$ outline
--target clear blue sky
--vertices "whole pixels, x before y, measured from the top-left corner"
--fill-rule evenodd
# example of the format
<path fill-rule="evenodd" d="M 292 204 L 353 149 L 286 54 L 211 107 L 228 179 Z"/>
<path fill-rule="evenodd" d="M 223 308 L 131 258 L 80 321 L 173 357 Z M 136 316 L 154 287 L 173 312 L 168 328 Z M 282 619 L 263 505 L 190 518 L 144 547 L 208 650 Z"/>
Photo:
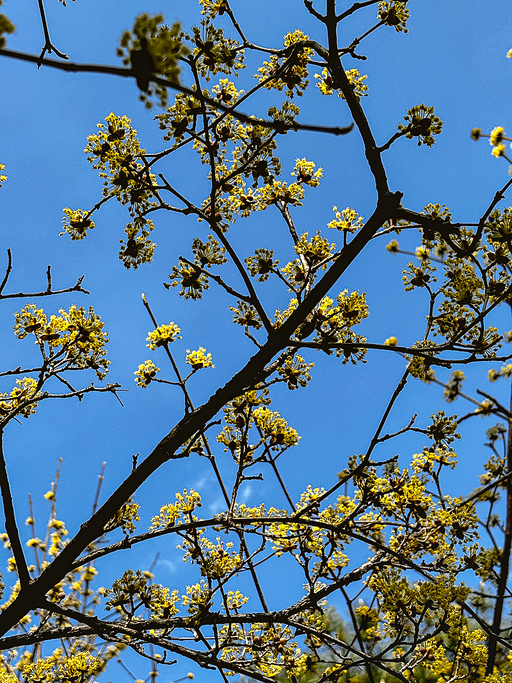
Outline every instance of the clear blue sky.
<path fill-rule="evenodd" d="M 96 229 L 79 244 L 59 236 L 63 207 L 89 208 L 101 197 L 101 183 L 82 151 L 88 136 L 110 111 L 131 117 L 143 147 L 153 152 L 164 148 L 153 115 L 142 107 L 134 81 L 106 75 L 69 74 L 0 57 L 0 63 L 0 162 L 6 164 L 9 178 L 0 191 L 0 279 L 8 246 L 13 250 L 14 268 L 7 291 L 44 289 L 46 265 L 52 264 L 55 287 L 68 287 L 82 274 L 90 296 L 72 294 L 36 302 L 52 312 L 72 304 L 93 305 L 109 332 L 110 381 L 123 384 L 123 408 L 112 396 L 98 395 L 79 401 L 45 402 L 30 420 L 10 426 L 6 435 L 6 455 L 20 521 L 28 515 L 27 494 L 33 494 L 40 523 L 48 507 L 41 495 L 48 490 L 59 457 L 63 458 L 58 511 L 73 532 L 90 511 L 101 463 L 107 461 L 104 496 L 130 471 L 134 452 L 144 458 L 183 414 L 180 392 L 156 384 L 145 390 L 135 388 L 133 371 L 150 356 L 170 379 L 164 354 L 147 350 L 145 338 L 152 326 L 140 298 L 144 291 L 160 323 L 177 322 L 184 338 L 171 348 L 182 361 L 186 350 L 204 345 L 213 355 L 216 368 L 198 374 L 189 385 L 197 405 L 242 366 L 252 349 L 238 329 L 233 329 L 227 299 L 212 287 L 202 302 L 184 302 L 161 286 L 180 253 L 189 256 L 186 244 L 206 231 L 193 220 L 159 214 L 153 239 L 158 245 L 154 264 L 129 272 L 116 257 L 127 216 L 122 206 L 109 204 L 96 216 Z M 434 148 L 419 147 L 401 138 L 384 156 L 391 189 L 404 192 L 403 205 L 420 212 L 429 201 L 449 205 L 456 221 L 476 222 L 508 175 L 505 161 L 492 159 L 487 141 L 473 142 L 468 135 L 472 127 L 508 126 L 512 62 L 505 57 L 512 44 L 508 2 L 481 3 L 474 0 L 410 0 L 409 34 L 382 27 L 360 46 L 368 61 L 343 63 L 368 75 L 369 96 L 362 102 L 377 139 L 382 144 L 392 135 L 408 108 L 420 103 L 434 104 L 445 126 Z M 284 455 L 282 466 L 296 500 L 307 485 L 332 486 L 350 454 L 363 452 L 405 364 L 392 354 L 368 353 L 368 363 L 353 368 L 319 356 L 308 391 L 275 391 L 275 406 L 302 435 L 301 445 Z M 332 205 L 350 206 L 367 218 L 375 206 L 375 187 L 364 161 L 358 132 L 337 138 L 315 134 L 289 134 L 282 140 L 283 178 L 291 172 L 296 157 L 306 157 L 325 169 L 321 188 L 308 191 L 303 208 L 294 211 L 299 231 L 327 232 L 326 223 L 333 218 Z M 162 12 L 169 23 L 179 19 L 186 30 L 201 19 L 195 0 L 70 1 L 66 9 L 55 0 L 46 0 L 48 20 L 54 44 L 74 61 L 121 66 L 115 52 L 121 33 L 132 26 L 137 14 Z M 422 293 L 402 294 L 401 271 L 409 259 L 388 254 L 385 239 L 372 244 L 341 279 L 338 289 L 367 291 L 371 314 L 363 329 L 369 340 L 380 343 L 393 334 L 405 345 L 422 337 L 426 302 Z M 232 0 L 231 4 L 250 40 L 261 45 L 279 47 L 285 32 L 299 28 L 324 43 L 323 27 L 311 18 L 299 0 Z M 199 489 L 205 499 L 205 516 L 221 508 L 211 472 L 192 458 L 165 467 L 137 493 L 145 521 L 184 487 Z M 182 589 L 187 579 L 172 540 L 142 547 L 99 565 L 105 585 L 124 567 L 149 567 L 157 551 L 161 553 L 156 580 Z M 8 40 L 8 48 L 38 55 L 44 42 L 36 2 L 6 0 L 3 9 L 18 29 Z M 411 383 L 398 404 L 387 431 L 402 427 L 418 411 L 425 422 L 432 409 L 466 412 L 466 405 L 442 405 L 440 387 Z M 1 371 L 37 360 L 36 349 L 29 340 L 16 341 L 11 330 L 20 301 L 1 302 Z M 347 126 L 351 119 L 343 101 L 314 92 L 299 101 L 302 122 Z M 491 425 L 481 422 L 471 427 L 475 439 L 460 452 L 463 464 L 452 484 L 455 495 L 473 488 L 485 457 L 483 429 Z M 232 239 L 244 257 L 282 226 L 270 209 L 248 220 L 238 221 Z M 190 157 L 164 171 L 199 203 L 205 170 Z M 247 503 L 284 505 L 272 483 L 254 483 L 244 491 Z M 371 6 L 342 25 L 345 44 L 371 26 L 377 10 Z M 391 446 L 406 461 L 424 442 L 405 438 Z M 485 379 L 487 368 L 480 368 L 467 386 L 489 388 Z M 283 586 L 269 581 L 270 600 L 282 600 Z M 400 236 L 401 247 L 412 249 L 419 243 L 416 236 Z M 250 66 L 241 77 L 246 90 L 254 82 Z M 268 102 L 260 99 L 256 113 L 264 116 Z M 280 293 L 280 308 L 287 304 L 285 291 Z M 2 380 L 0 390 L 9 390 L 11 382 Z"/>

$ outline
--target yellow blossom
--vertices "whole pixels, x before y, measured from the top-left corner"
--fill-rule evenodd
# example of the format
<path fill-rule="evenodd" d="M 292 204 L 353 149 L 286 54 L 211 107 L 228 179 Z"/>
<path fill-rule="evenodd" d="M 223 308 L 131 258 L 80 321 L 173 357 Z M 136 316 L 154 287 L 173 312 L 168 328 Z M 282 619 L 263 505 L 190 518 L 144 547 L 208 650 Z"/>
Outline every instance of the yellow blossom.
<path fill-rule="evenodd" d="M 205 348 L 199 346 L 199 350 L 193 351 L 187 350 L 186 360 L 187 364 L 191 365 L 194 371 L 203 368 L 209 367 L 213 368 L 215 367 L 212 361 L 212 357 L 211 353 L 207 353 Z"/>
<path fill-rule="evenodd" d="M 63 221 L 64 232 L 60 233 L 60 235 L 67 233 L 69 234 L 72 240 L 80 240 L 86 237 L 88 229 L 93 229 L 95 226 L 94 222 L 89 218 L 88 212 L 79 209 L 75 210 L 65 207 L 63 210 L 65 215 Z"/>
<path fill-rule="evenodd" d="M 154 361 L 148 359 L 143 363 L 139 365 L 138 369 L 134 373 L 136 377 L 135 380 L 138 387 L 146 388 L 160 370 L 153 362 Z"/>
<path fill-rule="evenodd" d="M 421 261 L 425 261 L 429 259 L 430 258 L 430 254 L 428 248 L 424 246 L 418 246 L 415 251 L 416 257 Z"/>
<path fill-rule="evenodd" d="M 347 78 L 354 91 L 354 92 L 358 100 L 362 96 L 367 96 L 368 87 L 363 82 L 367 79 L 367 75 L 361 75 L 357 69 L 352 69 L 345 72 Z M 332 95 L 334 91 L 334 82 L 327 68 L 323 68 L 321 76 L 320 74 L 315 74 L 315 77 L 318 81 L 316 85 L 324 95 Z M 337 88 L 338 96 L 345 99 L 341 90 Z"/>
<path fill-rule="evenodd" d="M 180 328 L 173 322 L 171 322 L 167 325 L 162 325 L 148 333 L 147 341 L 148 341 L 147 347 L 154 351 L 157 347 L 166 345 L 168 343 L 173 342 L 180 338 Z"/>
<path fill-rule="evenodd" d="M 503 144 L 499 144 L 493 148 L 492 153 L 495 157 L 498 157 L 505 156 L 506 146 Z"/>
<path fill-rule="evenodd" d="M 503 127 L 499 126 L 493 129 L 490 136 L 490 144 L 495 147 L 499 145 L 502 141 L 504 137 L 505 132 Z"/>
<path fill-rule="evenodd" d="M 295 167 L 292 175 L 297 177 L 297 182 L 305 184 L 316 188 L 319 184 L 319 181 L 323 174 L 323 170 L 321 167 L 315 171 L 315 166 L 314 162 L 308 161 L 304 158 L 300 159 L 296 159 Z"/>
<path fill-rule="evenodd" d="M 332 229 L 336 229 L 340 231 L 352 233 L 361 228 L 363 224 L 363 217 L 358 215 L 356 211 L 348 207 L 340 212 L 337 206 L 333 206 L 333 210 L 335 214 L 336 218 L 328 223 L 328 228 Z"/>

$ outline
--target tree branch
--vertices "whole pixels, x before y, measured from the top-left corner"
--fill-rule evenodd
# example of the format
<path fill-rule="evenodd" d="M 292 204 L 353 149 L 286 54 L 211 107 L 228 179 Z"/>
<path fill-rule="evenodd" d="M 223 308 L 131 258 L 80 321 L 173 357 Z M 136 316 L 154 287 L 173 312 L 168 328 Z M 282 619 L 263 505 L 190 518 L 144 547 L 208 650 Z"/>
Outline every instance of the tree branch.
<path fill-rule="evenodd" d="M 223 104 L 216 99 L 204 97 L 205 101 L 212 106 L 228 113 L 241 122 L 273 129 L 282 132 L 299 130 L 332 134 L 336 136 L 348 134 L 353 129 L 353 124 L 345 127 L 329 127 L 312 124 L 295 123 L 290 126 L 279 121 L 271 121 L 251 116 L 237 111 Z M 45 58 L 41 60 L 41 65 L 69 72 L 93 73 L 113 75 L 128 78 L 135 78 L 131 69 L 103 65 L 89 64 L 81 64 L 70 62 L 64 62 Z M 198 94 L 193 90 L 174 82 L 152 75 L 149 80 L 158 84 L 188 95 L 195 98 Z M 12 50 L 0 49 L 0 55 L 19 60 L 38 64 L 41 59 L 37 56 Z"/>

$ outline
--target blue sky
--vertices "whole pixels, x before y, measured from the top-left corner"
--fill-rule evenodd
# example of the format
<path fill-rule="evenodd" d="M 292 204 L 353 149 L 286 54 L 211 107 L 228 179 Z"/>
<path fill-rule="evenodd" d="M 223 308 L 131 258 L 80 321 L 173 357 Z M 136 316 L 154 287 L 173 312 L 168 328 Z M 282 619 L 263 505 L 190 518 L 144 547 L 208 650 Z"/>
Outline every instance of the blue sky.
<path fill-rule="evenodd" d="M 204 346 L 213 354 L 215 369 L 198 373 L 189 385 L 197 405 L 241 367 L 253 350 L 238 329 L 233 329 L 227 298 L 212 287 L 201 302 L 184 302 L 161 286 L 180 254 L 190 256 L 187 246 L 193 237 L 207 234 L 192 218 L 158 215 L 154 239 L 158 245 L 154 264 L 127 271 L 116 256 L 127 218 L 124 208 L 108 203 L 96 217 L 96 228 L 85 241 L 74 243 L 60 233 L 63 207 L 89 208 L 101 197 L 101 183 L 82 151 L 87 137 L 110 111 L 131 117 L 143 147 L 153 152 L 164 148 L 159 129 L 139 100 L 135 82 L 107 75 L 70 74 L 1 57 L 0 62 L 0 159 L 9 177 L 0 192 L 0 277 L 9 247 L 13 250 L 14 268 L 7 291 L 44 289 L 46 265 L 52 264 L 55 287 L 68 287 L 82 274 L 90 296 L 71 294 L 36 302 L 50 312 L 75 304 L 94 307 L 109 331 L 110 381 L 122 383 L 124 408 L 110 395 L 89 396 L 83 401 L 47 401 L 30 420 L 10 426 L 5 436 L 8 466 L 20 521 L 28 515 L 27 494 L 32 493 L 41 523 L 48 507 L 42 496 L 49 488 L 59 457 L 63 458 L 58 511 L 73 532 L 89 513 L 102 461 L 107 461 L 104 496 L 131 470 L 133 453 L 145 457 L 181 416 L 182 402 L 178 391 L 159 385 L 137 390 L 132 376 L 139 363 L 151 357 L 170 379 L 163 354 L 147 350 L 145 338 L 152 326 L 140 298 L 144 291 L 160 324 L 173 320 L 181 326 L 183 339 L 171 348 L 182 363 L 186 349 Z M 372 34 L 359 48 L 368 61 L 354 63 L 346 57 L 344 66 L 368 74 L 369 96 L 362 102 L 379 144 L 391 137 L 408 108 L 420 103 L 432 104 L 446 125 L 432 150 L 402 138 L 383 156 L 391 189 L 404 192 L 403 205 L 420 212 L 429 201 L 449 205 L 456 221 L 476 222 L 508 175 L 506 162 L 492 158 L 486 140 L 474 144 L 468 133 L 476 125 L 486 131 L 499 124 L 507 128 L 512 62 L 505 57 L 510 45 L 509 4 L 502 0 L 491 3 L 463 0 L 411 0 L 408 35 L 384 27 Z M 405 365 L 395 354 L 368 353 L 368 364 L 355 367 L 318 356 L 310 388 L 300 391 L 275 390 L 275 406 L 303 436 L 300 445 L 283 456 L 282 469 L 296 500 L 307 485 L 330 487 L 352 453 L 363 453 Z M 333 218 L 332 205 L 350 206 L 367 218 L 374 209 L 375 191 L 357 132 L 337 138 L 316 134 L 288 134 L 280 143 L 284 177 L 290 174 L 296 157 L 306 157 L 325 169 L 321 188 L 308 190 L 303 208 L 293 211 L 299 231 L 328 233 L 326 223 Z M 201 18 L 194 0 L 114 0 L 69 2 L 66 9 L 55 0 L 45 1 L 53 43 L 74 61 L 121 66 L 115 52 L 121 34 L 141 12 L 162 12 L 169 23 L 179 20 L 187 30 Z M 380 343 L 393 334 L 406 345 L 422 337 L 426 302 L 421 292 L 404 295 L 400 272 L 409 259 L 385 252 L 386 238 L 375 241 L 344 275 L 337 289 L 367 291 L 371 314 L 363 329 L 369 340 Z M 307 12 L 299 0 L 231 1 L 232 8 L 253 43 L 281 47 L 284 33 L 299 28 L 325 44 L 323 29 Z M 166 466 L 137 493 L 145 521 L 184 487 L 197 489 L 205 496 L 205 517 L 221 508 L 211 472 L 191 458 Z M 162 554 L 156 579 L 182 588 L 185 581 L 180 556 L 169 540 L 142 547 L 99 566 L 104 585 L 124 567 L 149 567 L 157 551 Z M 467 406 L 442 404 L 440 387 L 411 382 L 390 419 L 388 431 L 404 426 L 415 411 L 426 420 L 434 409 L 465 413 Z M 8 48 L 38 55 L 44 41 L 35 2 L 6 0 L 3 9 L 18 29 L 8 40 Z M 0 371 L 36 360 L 35 348 L 29 340 L 16 341 L 11 330 L 20 301 L 1 301 L 0 345 L 3 353 Z M 464 425 L 471 438 L 459 451 L 464 464 L 452 481 L 453 493 L 460 494 L 476 485 L 485 452 L 482 445 L 487 422 Z M 279 233 L 281 220 L 269 210 L 235 225 L 232 240 L 244 257 Z M 300 101 L 302 122 L 347 126 L 350 113 L 341 99 L 323 97 L 314 89 Z M 193 156 L 185 155 L 165 168 L 165 173 L 200 203 L 205 171 Z M 244 491 L 247 503 L 285 505 L 271 482 L 254 482 Z M 373 24 L 376 12 L 372 6 L 348 19 L 341 33 L 346 44 Z M 421 439 L 405 438 L 389 447 L 401 453 L 403 463 L 424 444 Z M 489 389 L 484 367 L 473 371 L 466 387 Z M 257 61 L 253 56 L 241 78 L 243 89 L 251 88 Z M 277 604 L 288 595 L 281 584 L 269 581 L 268 592 Z M 401 235 L 400 245 L 413 251 L 418 235 Z M 257 100 L 255 114 L 264 115 L 273 95 Z M 216 450 L 227 474 L 231 468 L 219 445 Z M 276 301 L 276 293 L 268 283 L 267 300 Z M 280 308 L 286 307 L 286 291 L 279 293 Z M 4 379 L 0 391 L 11 388 Z"/>

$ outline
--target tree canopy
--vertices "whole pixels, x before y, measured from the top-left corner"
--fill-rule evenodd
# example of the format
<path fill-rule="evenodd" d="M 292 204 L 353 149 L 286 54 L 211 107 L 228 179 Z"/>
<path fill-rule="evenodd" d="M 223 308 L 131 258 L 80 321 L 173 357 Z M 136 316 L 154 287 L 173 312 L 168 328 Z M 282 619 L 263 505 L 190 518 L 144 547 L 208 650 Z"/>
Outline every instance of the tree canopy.
<path fill-rule="evenodd" d="M 0 18 L 0 49 L 6 122 L 0 153 L 1 236 L 5 262 L 1 283 L 0 487 L 4 516 L 4 561 L 0 615 L 0 683 L 115 680 L 178 680 L 200 676 L 298 683 L 401 681 L 512 683 L 509 565 L 512 547 L 512 330 L 512 207 L 507 207 L 511 161 L 501 100 L 483 97 L 509 75 L 511 51 L 496 16 L 459 15 L 461 3 L 316 0 L 247 3 L 230 0 L 179 1 L 165 18 L 153 0 L 105 4 L 41 1 L 30 11 L 6 3 Z M 456 75 L 458 65 L 472 60 L 469 32 L 485 44 L 488 61 Z"/>

